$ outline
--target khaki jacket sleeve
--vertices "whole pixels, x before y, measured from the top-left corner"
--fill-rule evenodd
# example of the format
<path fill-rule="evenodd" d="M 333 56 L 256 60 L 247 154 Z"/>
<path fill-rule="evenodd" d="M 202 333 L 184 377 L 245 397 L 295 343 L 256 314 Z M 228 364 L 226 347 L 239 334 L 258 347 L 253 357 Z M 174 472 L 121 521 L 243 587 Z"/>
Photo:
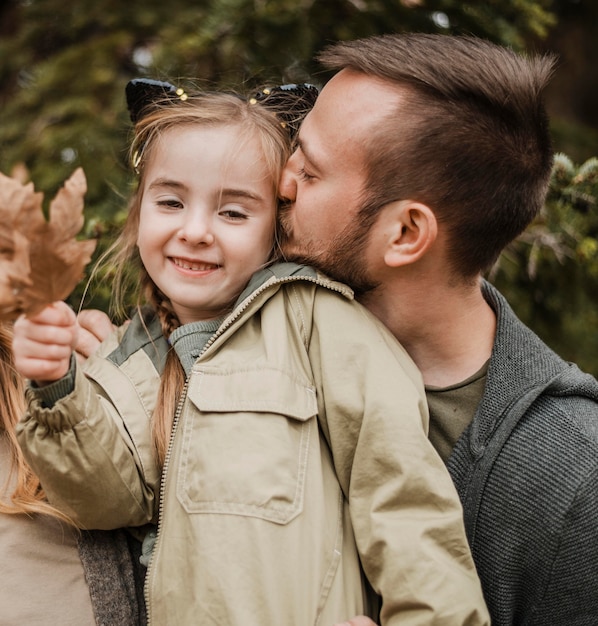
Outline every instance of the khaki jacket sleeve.
<path fill-rule="evenodd" d="M 138 443 L 134 437 L 135 430 L 146 432 L 149 438 L 149 421 L 147 415 L 131 404 L 127 419 L 144 423 L 126 425 L 110 399 L 77 368 L 75 378 L 74 390 L 50 408 L 43 407 L 32 388 L 27 391 L 27 409 L 24 417 L 17 427 L 17 436 L 26 459 L 39 478 L 49 501 L 82 528 L 105 529 L 142 525 L 152 520 L 157 504 L 159 477 L 157 469 L 152 462 L 140 456 Z M 130 384 L 126 386 L 126 393 L 134 397 Z"/>
<path fill-rule="evenodd" d="M 465 533 L 459 498 L 446 468 L 427 438 L 428 413 L 422 380 L 414 364 L 390 333 L 364 309 L 355 303 L 336 307 L 330 301 L 333 296 L 320 292 L 315 301 L 310 353 L 316 377 L 320 419 L 331 449 L 336 470 L 349 505 L 357 545 L 367 579 L 382 599 L 381 620 L 382 625 L 489 625 L 489 618 Z"/>

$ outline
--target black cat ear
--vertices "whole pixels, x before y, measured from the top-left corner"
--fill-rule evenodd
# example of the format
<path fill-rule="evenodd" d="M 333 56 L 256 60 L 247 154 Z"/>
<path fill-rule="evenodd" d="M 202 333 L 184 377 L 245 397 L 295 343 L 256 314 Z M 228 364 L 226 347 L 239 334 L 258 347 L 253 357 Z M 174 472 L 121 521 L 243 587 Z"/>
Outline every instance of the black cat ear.
<path fill-rule="evenodd" d="M 182 100 L 186 100 L 187 96 L 183 89 L 179 88 L 167 82 L 142 78 L 144 79 L 133 79 L 127 83 L 125 90 L 127 105 L 131 121 L 135 123 L 155 107 L 163 105 L 178 99 Z"/>
<path fill-rule="evenodd" d="M 289 84 L 264 88 L 249 99 L 250 103 L 258 103 L 274 111 L 284 126 L 288 128 L 292 136 L 296 134 L 302 121 L 313 107 L 319 94 L 318 88 L 314 85 L 307 83 Z"/>

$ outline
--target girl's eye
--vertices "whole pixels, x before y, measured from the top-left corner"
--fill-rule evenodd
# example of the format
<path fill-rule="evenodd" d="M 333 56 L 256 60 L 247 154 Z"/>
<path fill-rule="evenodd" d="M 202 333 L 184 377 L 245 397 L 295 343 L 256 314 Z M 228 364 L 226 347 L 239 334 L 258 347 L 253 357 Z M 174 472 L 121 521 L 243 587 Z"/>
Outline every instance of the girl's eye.
<path fill-rule="evenodd" d="M 228 208 L 229 209 L 224 209 L 220 211 L 220 215 L 230 220 L 239 221 L 247 219 L 247 215 L 241 211 L 236 209 Z"/>
<path fill-rule="evenodd" d="M 181 201 L 177 199 L 171 198 L 166 198 L 168 199 L 164 199 L 158 200 L 156 204 L 161 207 L 172 208 L 180 208 L 183 206 Z"/>
<path fill-rule="evenodd" d="M 303 167 L 301 167 L 298 172 L 298 174 L 301 180 L 305 181 L 309 181 L 314 179 L 315 177 L 307 173 Z"/>

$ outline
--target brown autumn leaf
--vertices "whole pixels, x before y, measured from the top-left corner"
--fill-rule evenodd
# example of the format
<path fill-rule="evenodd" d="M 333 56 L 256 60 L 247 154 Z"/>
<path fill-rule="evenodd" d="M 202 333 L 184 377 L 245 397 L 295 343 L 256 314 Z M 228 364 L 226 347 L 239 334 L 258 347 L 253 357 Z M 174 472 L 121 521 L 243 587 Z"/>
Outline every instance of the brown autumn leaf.
<path fill-rule="evenodd" d="M 0 320 L 14 319 L 20 314 L 34 315 L 52 302 L 65 299 L 81 279 L 86 265 L 90 260 L 96 245 L 96 240 L 77 241 L 76 237 L 83 225 L 83 198 L 86 191 L 86 180 L 82 169 L 78 168 L 66 182 L 50 204 L 48 221 L 44 218 L 42 206 L 43 194 L 35 192 L 31 183 L 25 185 L 0 173 L 0 241 L 3 253 L 0 257 Z"/>
<path fill-rule="evenodd" d="M 41 227 L 45 221 L 41 208 L 43 197 L 41 192 L 35 193 L 33 183 L 22 184 L 17 180 L 0 173 L 0 226 L 8 236 L 16 229 L 24 233 L 26 229 L 35 229 Z"/>

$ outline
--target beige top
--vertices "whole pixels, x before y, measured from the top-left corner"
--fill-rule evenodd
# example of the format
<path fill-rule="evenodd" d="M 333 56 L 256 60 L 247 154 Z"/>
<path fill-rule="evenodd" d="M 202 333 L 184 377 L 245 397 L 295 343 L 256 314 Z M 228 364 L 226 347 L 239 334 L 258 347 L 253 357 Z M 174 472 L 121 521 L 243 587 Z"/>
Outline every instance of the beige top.
<path fill-rule="evenodd" d="M 2 575 L 0 582 L 0 625 L 5 626 L 25 626 L 43 625 L 80 626 L 95 625 L 90 597 L 77 547 L 77 531 L 52 518 L 39 515 L 33 516 L 0 514 L 0 558 Z M 14 487 L 14 478 L 6 485 L 9 468 L 8 448 L 4 437 L 0 436 L 0 496 L 5 502 Z"/>

